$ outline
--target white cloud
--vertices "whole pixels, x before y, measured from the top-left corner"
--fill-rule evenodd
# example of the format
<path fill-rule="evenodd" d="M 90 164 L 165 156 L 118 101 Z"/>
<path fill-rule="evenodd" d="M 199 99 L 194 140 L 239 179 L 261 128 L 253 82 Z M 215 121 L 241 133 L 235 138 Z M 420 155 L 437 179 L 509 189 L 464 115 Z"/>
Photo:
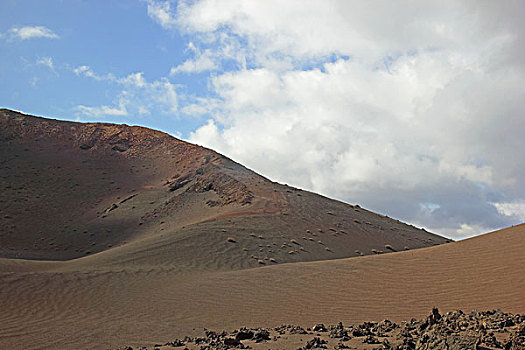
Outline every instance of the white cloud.
<path fill-rule="evenodd" d="M 525 13 L 525 3 L 513 3 L 503 7 L 495 3 L 472 1 L 430 1 L 411 3 L 344 1 L 286 1 L 212 0 L 171 2 L 149 0 L 149 15 L 165 28 L 191 35 L 191 47 L 197 58 L 177 67 L 175 71 L 197 71 L 196 62 L 203 51 L 218 67 L 226 59 L 238 62 L 236 69 L 210 75 L 210 97 L 198 97 L 181 109 L 188 114 L 209 115 L 210 119 L 190 136 L 190 140 L 215 149 L 274 179 L 368 207 L 457 238 L 469 236 L 524 220 L 521 206 L 507 204 L 525 202 L 525 147 L 523 115 L 525 108 L 525 50 L 523 17 Z"/>
<path fill-rule="evenodd" d="M 449 232 L 445 232 L 445 234 L 447 233 L 465 238 L 469 238 L 480 234 L 487 233 L 491 231 L 489 228 L 478 225 L 460 224 L 460 228 L 455 231 Z"/>
<path fill-rule="evenodd" d="M 79 112 L 84 115 L 97 117 L 106 116 L 126 116 L 128 113 L 125 105 L 121 104 L 117 107 L 102 106 L 96 107 L 90 107 L 82 105 L 78 105 L 75 109 Z"/>
<path fill-rule="evenodd" d="M 174 75 L 180 73 L 200 73 L 204 71 L 215 70 L 219 68 L 213 57 L 211 57 L 211 50 L 207 50 L 201 54 L 199 53 L 196 58 L 192 60 L 190 59 L 185 61 L 181 64 L 177 66 L 171 68 L 170 75 Z"/>
<path fill-rule="evenodd" d="M 46 67 L 49 69 L 58 76 L 58 74 L 55 68 L 55 66 L 52 57 L 44 57 L 37 59 L 36 62 L 37 65 L 41 65 Z"/>
<path fill-rule="evenodd" d="M 82 65 L 77 67 L 73 69 L 73 72 L 78 76 L 83 76 L 99 81 L 115 81 L 116 79 L 114 75 L 110 73 L 109 73 L 105 75 L 99 75 L 94 72 L 90 67 L 86 65 Z"/>
<path fill-rule="evenodd" d="M 39 59 L 37 59 L 36 63 L 42 65 L 46 66 L 47 67 L 52 70 L 54 70 L 54 65 L 53 61 L 51 57 L 43 57 Z"/>
<path fill-rule="evenodd" d="M 198 98 L 194 98 L 192 102 L 186 102 L 181 109 L 181 113 L 185 114 L 189 116 L 197 117 L 202 116 L 209 116 L 214 114 L 220 109 L 222 105 L 220 100 L 209 98 L 202 98 L 196 97 Z"/>
<path fill-rule="evenodd" d="M 416 49 L 441 47 L 462 48 L 467 50 L 481 44 L 473 42 L 480 28 L 471 28 L 479 18 L 477 10 L 467 2 L 445 1 L 429 1 L 407 4 L 397 4 L 387 1 L 364 2 L 360 1 L 284 1 L 275 0 L 263 1 L 227 0 L 219 2 L 214 0 L 192 1 L 180 1 L 176 7 L 168 1 L 158 1 L 150 0 L 148 6 L 156 9 L 163 14 L 155 19 L 165 28 L 177 28 L 191 34 L 205 34 L 208 41 L 213 35 L 218 41 L 223 33 L 227 33 L 246 40 L 252 57 L 256 61 L 265 60 L 272 54 L 291 56 L 295 59 L 306 59 L 333 54 L 348 55 L 370 59 L 383 57 L 385 53 L 397 53 L 400 48 Z M 488 34 L 497 23 L 484 23 L 483 32 Z M 485 46 L 491 41 L 484 41 Z"/>
<path fill-rule="evenodd" d="M 25 26 L 23 27 L 14 27 L 10 29 L 7 33 L 3 35 L 9 39 L 14 40 L 14 39 L 23 40 L 31 39 L 36 38 L 42 38 L 57 39 L 60 37 L 50 29 L 46 27 L 42 26 Z"/>
<path fill-rule="evenodd" d="M 178 97 L 175 86 L 165 77 L 149 83 L 144 77 L 142 72 L 135 73 L 119 78 L 112 74 L 101 75 L 94 72 L 89 66 L 84 65 L 78 67 L 73 70 L 76 75 L 90 78 L 97 81 L 104 81 L 116 84 L 122 87 L 115 99 L 114 106 L 89 106 L 79 105 L 74 108 L 80 114 L 91 116 L 117 116 L 138 115 L 147 115 L 156 112 L 175 115 L 178 111 Z"/>
<path fill-rule="evenodd" d="M 161 25 L 162 27 L 167 29 L 172 28 L 176 25 L 176 19 L 172 15 L 172 11 L 171 6 L 169 1 L 164 1 L 164 2 L 152 0 L 148 0 L 147 12 L 150 17 Z"/>
<path fill-rule="evenodd" d="M 498 212 L 506 216 L 514 217 L 523 222 L 525 222 L 525 200 L 514 202 L 509 202 L 493 203 L 496 208 L 497 208 Z"/>

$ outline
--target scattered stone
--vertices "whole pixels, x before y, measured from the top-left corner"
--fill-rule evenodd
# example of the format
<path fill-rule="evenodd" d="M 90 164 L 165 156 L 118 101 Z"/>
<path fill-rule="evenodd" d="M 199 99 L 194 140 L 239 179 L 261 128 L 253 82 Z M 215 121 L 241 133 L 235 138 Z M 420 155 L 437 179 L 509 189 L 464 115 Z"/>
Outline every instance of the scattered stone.
<path fill-rule="evenodd" d="M 380 344 L 381 342 L 375 337 L 371 335 L 367 335 L 363 340 L 362 342 L 366 344 Z"/>
<path fill-rule="evenodd" d="M 329 338 L 338 339 L 338 343 L 330 341 L 330 347 L 336 349 L 352 349 L 429 350 L 494 350 L 498 349 L 511 350 L 525 350 L 525 315 L 513 315 L 496 310 L 481 312 L 476 311 L 466 314 L 459 310 L 441 314 L 435 307 L 428 316 L 420 321 L 415 319 L 399 324 L 386 320 L 379 322 L 366 322 L 345 328 L 341 322 L 337 324 L 326 327 L 322 324 L 317 324 L 311 329 L 306 330 L 300 326 L 288 325 L 282 325 L 273 329 L 278 334 L 272 338 L 277 342 L 286 338 L 286 334 L 293 335 L 312 334 L 310 330 L 319 334 L 299 349 L 327 349 Z M 204 338 L 191 338 L 175 339 L 164 346 L 181 347 L 189 343 L 200 346 L 200 350 L 225 349 L 237 348 L 241 349 L 250 348 L 241 341 L 252 341 L 258 343 L 272 340 L 270 329 L 252 329 L 242 328 L 229 334 L 225 332 L 218 333 L 213 331 L 206 330 Z M 279 344 L 267 348 L 279 348 Z"/>
<path fill-rule="evenodd" d="M 257 343 L 270 340 L 270 333 L 268 330 L 264 329 L 260 329 L 256 331 L 253 338 Z"/>
<path fill-rule="evenodd" d="M 274 330 L 278 332 L 280 335 L 284 335 L 287 331 L 290 334 L 308 334 L 308 332 L 303 328 L 299 326 L 287 325 L 282 325 L 280 326 L 275 328 Z"/>
<path fill-rule="evenodd" d="M 110 207 L 105 210 L 105 213 L 108 213 L 118 208 L 117 204 L 113 203 Z"/>
<path fill-rule="evenodd" d="M 235 336 L 236 339 L 240 341 L 242 340 L 251 339 L 254 337 L 254 332 L 251 330 L 245 328 L 241 328 L 237 333 Z"/>
<path fill-rule="evenodd" d="M 375 330 L 377 334 L 377 336 L 382 337 L 383 337 L 387 336 L 387 332 L 388 333 L 399 327 L 394 323 L 393 323 L 389 320 L 382 320 L 377 326 Z"/>
<path fill-rule="evenodd" d="M 238 347 L 243 344 L 238 340 L 234 338 L 224 338 L 223 342 L 224 344 L 225 345 L 229 347 Z"/>
<path fill-rule="evenodd" d="M 349 339 L 347 331 L 344 328 L 342 323 L 340 322 L 335 326 L 330 326 L 330 332 L 329 337 L 332 338 L 345 338 Z"/>
<path fill-rule="evenodd" d="M 167 343 L 163 345 L 167 346 L 178 347 L 185 346 L 185 344 L 182 340 L 176 339 L 171 342 L 167 342 Z"/>
<path fill-rule="evenodd" d="M 308 341 L 303 349 L 312 349 L 321 348 L 325 349 L 328 347 L 324 344 L 327 344 L 327 341 L 322 339 L 318 337 L 314 337 L 312 340 Z"/>
<path fill-rule="evenodd" d="M 134 195 L 131 195 L 123 199 L 119 202 L 121 204 L 126 202 L 137 196 L 137 194 L 132 194 Z"/>
<path fill-rule="evenodd" d="M 312 326 L 312 331 L 317 332 L 327 332 L 327 328 L 323 325 L 325 324 L 316 324 L 313 328 Z"/>

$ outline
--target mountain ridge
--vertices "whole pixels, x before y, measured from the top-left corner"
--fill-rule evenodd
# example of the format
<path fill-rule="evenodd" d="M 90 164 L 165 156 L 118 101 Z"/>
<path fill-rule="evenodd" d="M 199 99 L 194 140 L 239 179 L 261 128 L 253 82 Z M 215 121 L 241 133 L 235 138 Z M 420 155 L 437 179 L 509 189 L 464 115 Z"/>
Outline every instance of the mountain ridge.
<path fill-rule="evenodd" d="M 449 242 L 450 240 L 350 204 L 342 203 L 314 193 L 275 183 L 215 151 L 180 140 L 165 133 L 142 127 L 104 123 L 80 123 L 35 117 L 7 110 L 0 110 L 0 138 L 3 163 L 0 173 L 2 196 L 3 227 L 0 232 L 0 257 L 42 260 L 69 260 L 129 245 L 132 241 L 149 242 L 157 247 L 163 241 L 167 250 L 157 258 L 149 257 L 152 262 L 163 263 L 168 254 L 171 262 L 184 265 L 184 261 L 178 261 L 180 253 L 170 254 L 169 249 L 179 250 L 182 239 L 190 250 L 203 249 L 225 269 L 233 268 L 219 256 L 236 246 L 234 269 L 285 262 L 319 260 L 357 256 L 424 247 Z M 194 266 L 207 265 L 208 261 L 199 261 Z M 116 251 L 115 256 L 127 260 Z"/>

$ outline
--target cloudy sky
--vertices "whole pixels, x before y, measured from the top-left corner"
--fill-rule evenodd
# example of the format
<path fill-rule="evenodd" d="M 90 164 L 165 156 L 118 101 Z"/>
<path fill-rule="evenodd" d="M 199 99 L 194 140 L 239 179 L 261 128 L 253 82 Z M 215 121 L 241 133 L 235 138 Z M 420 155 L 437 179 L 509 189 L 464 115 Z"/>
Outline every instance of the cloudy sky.
<path fill-rule="evenodd" d="M 311 190 L 383 213 L 456 239 L 463 238 L 525 221 L 525 24 L 525 2 L 517 1 L 292 1 L 206 0 L 198 1 L 130 0 L 101 1 L 63 0 L 31 1 L 1 0 L 0 5 L 0 106 L 66 120 L 114 122 L 149 126 L 214 149 L 276 181 Z"/>

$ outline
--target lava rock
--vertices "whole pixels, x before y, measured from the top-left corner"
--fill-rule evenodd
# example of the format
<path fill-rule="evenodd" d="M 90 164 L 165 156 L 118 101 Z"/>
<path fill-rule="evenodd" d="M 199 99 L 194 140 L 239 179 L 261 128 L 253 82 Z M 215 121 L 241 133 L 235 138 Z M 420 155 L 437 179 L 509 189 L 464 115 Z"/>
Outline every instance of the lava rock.
<path fill-rule="evenodd" d="M 242 328 L 236 333 L 235 338 L 240 341 L 240 340 L 244 340 L 251 339 L 254 337 L 254 332 L 245 328 Z"/>
<path fill-rule="evenodd" d="M 312 331 L 317 332 L 327 332 L 327 328 L 323 325 L 325 324 L 316 324 L 312 329 Z"/>
<path fill-rule="evenodd" d="M 327 344 L 327 341 L 322 339 L 318 337 L 314 337 L 313 339 L 307 342 L 304 348 L 305 349 L 310 349 L 321 348 L 325 349 L 328 347 L 324 344 Z"/>

